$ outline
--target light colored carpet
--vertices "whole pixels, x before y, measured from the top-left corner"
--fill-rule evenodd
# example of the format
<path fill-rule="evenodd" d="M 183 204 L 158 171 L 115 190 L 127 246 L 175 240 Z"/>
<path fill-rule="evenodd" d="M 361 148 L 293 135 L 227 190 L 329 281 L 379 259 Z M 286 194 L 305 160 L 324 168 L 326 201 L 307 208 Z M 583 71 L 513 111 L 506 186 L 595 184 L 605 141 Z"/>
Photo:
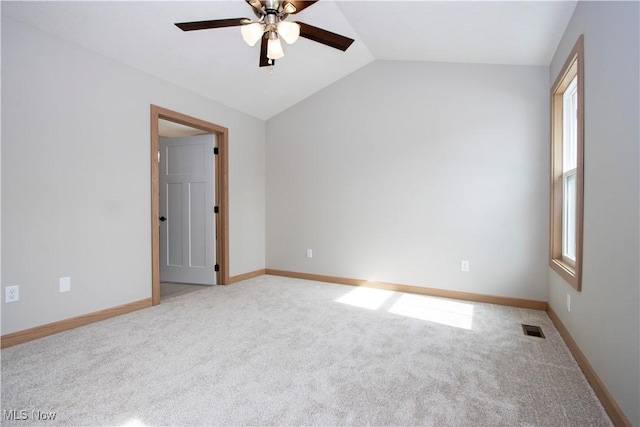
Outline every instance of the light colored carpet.
<path fill-rule="evenodd" d="M 168 299 L 161 305 L 7 349 L 2 350 L 2 410 L 56 412 L 53 422 L 3 420 L 2 425 L 419 425 L 448 426 L 603 426 L 611 423 L 563 341 L 544 312 L 268 276 L 263 276 L 225 287 L 216 286 Z M 541 325 L 547 339 L 524 336 L 521 323 Z"/>
<path fill-rule="evenodd" d="M 201 290 L 204 288 L 209 287 L 209 285 L 185 284 L 180 283 L 162 282 L 160 285 L 160 291 L 161 301 L 166 299 L 185 294 Z"/>

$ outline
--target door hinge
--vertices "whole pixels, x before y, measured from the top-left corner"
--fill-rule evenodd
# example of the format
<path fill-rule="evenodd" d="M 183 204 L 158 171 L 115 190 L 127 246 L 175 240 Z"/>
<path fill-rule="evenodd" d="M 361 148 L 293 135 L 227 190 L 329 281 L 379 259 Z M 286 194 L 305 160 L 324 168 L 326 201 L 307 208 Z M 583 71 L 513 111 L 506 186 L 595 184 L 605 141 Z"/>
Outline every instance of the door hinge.
<path fill-rule="evenodd" d="M 218 155 L 219 153 L 219 149 L 218 147 L 214 147 L 214 155 Z"/>
<path fill-rule="evenodd" d="M 216 206 L 214 208 L 214 213 L 217 214 L 219 213 L 219 208 L 220 207 Z"/>
<path fill-rule="evenodd" d="M 214 269 L 217 273 L 219 270 L 219 265 L 217 264 L 216 263 Z"/>
<path fill-rule="evenodd" d="M 160 150 L 158 150 L 157 155 L 157 160 L 159 164 L 160 162 L 160 157 L 161 153 L 160 155 Z"/>

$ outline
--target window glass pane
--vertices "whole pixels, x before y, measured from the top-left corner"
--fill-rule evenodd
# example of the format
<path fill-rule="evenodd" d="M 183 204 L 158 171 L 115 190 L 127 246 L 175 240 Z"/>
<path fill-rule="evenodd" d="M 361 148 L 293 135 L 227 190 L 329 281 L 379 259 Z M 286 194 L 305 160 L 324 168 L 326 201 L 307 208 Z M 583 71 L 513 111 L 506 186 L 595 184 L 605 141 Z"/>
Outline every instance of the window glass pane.
<path fill-rule="evenodd" d="M 562 226 L 563 232 L 563 239 L 562 250 L 563 256 L 575 262 L 576 250 L 576 239 L 575 235 L 576 229 L 576 195 L 577 177 L 574 169 L 573 173 L 564 174 L 564 192 L 563 199 L 564 203 L 563 210 L 563 222 Z"/>
<path fill-rule="evenodd" d="M 563 94 L 563 173 L 575 168 L 577 165 L 577 108 L 578 104 L 577 83 L 577 76 L 575 76 Z"/>

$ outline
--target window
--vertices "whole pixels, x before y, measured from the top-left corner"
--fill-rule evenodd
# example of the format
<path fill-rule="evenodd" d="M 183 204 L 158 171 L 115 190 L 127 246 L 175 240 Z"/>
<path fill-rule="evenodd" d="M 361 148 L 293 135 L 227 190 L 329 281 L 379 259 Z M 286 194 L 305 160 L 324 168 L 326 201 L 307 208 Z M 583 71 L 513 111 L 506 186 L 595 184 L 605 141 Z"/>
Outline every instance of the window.
<path fill-rule="evenodd" d="M 562 245 L 562 260 L 575 268 L 576 236 L 575 230 L 576 226 L 576 217 L 577 153 L 577 76 L 575 76 L 563 94 L 563 138 L 562 142 L 563 154 L 563 211 L 562 228 L 563 232 Z"/>
<path fill-rule="evenodd" d="M 581 290 L 583 186 L 583 140 L 584 136 L 583 113 L 584 98 L 583 91 L 584 84 L 583 79 L 583 36 L 580 36 L 551 90 L 551 204 L 550 261 L 551 267 L 576 289 Z"/>

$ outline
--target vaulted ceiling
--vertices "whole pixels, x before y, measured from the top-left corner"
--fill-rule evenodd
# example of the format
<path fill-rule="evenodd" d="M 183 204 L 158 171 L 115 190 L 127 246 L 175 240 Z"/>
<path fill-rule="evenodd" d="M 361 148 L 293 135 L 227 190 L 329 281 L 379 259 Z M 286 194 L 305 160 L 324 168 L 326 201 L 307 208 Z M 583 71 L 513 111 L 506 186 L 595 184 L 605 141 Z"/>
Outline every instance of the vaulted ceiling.
<path fill-rule="evenodd" d="M 400 60 L 548 66 L 576 5 L 576 1 L 344 1 L 322 0 L 295 15 L 295 19 L 355 39 L 353 44 L 345 53 L 302 38 L 292 45 L 284 45 L 285 55 L 274 67 L 258 67 L 259 44 L 251 48 L 243 42 L 238 26 L 191 32 L 183 32 L 172 24 L 179 22 L 243 17 L 254 18 L 251 8 L 242 0 L 229 1 L 150 1 L 2 2 L 2 14 L 246 113 L 262 119 L 271 117 L 374 60 Z"/>

